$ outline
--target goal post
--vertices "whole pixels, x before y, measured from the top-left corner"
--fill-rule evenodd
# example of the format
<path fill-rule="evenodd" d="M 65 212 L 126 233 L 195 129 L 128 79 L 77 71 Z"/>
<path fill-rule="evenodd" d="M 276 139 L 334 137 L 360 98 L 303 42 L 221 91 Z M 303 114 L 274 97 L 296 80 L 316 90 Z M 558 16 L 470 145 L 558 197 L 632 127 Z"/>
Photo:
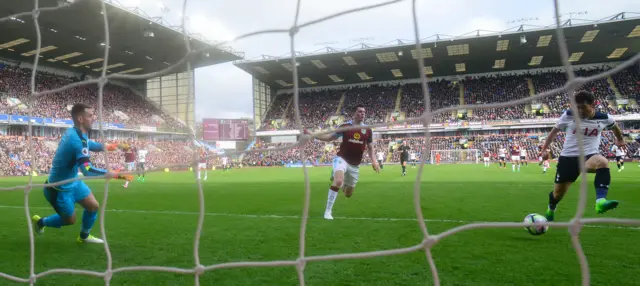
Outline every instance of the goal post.
<path fill-rule="evenodd" d="M 472 164 L 479 163 L 480 159 L 481 153 L 479 149 L 456 149 L 452 150 L 431 150 L 430 157 L 430 163 L 435 165 L 436 161 L 436 156 L 440 154 L 440 164 Z"/>

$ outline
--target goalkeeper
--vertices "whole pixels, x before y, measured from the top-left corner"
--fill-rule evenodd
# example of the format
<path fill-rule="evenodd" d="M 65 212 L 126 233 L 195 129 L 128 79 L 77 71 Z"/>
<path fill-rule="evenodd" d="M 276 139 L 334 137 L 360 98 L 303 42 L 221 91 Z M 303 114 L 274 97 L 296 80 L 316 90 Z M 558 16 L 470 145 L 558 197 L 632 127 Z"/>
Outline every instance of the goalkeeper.
<path fill-rule="evenodd" d="M 115 174 L 95 167 L 91 164 L 89 152 L 100 152 L 106 148 L 103 144 L 89 140 L 87 134 L 91 129 L 94 117 L 94 109 L 84 104 L 76 104 L 72 107 L 71 114 L 75 127 L 68 129 L 62 137 L 54 157 L 50 174 L 48 180 L 44 183 L 54 183 L 78 177 L 78 169 L 86 176 L 100 176 L 105 175 L 106 178 L 112 178 L 125 179 L 125 176 Z M 43 233 L 45 227 L 59 228 L 63 226 L 75 224 L 76 219 L 74 206 L 76 202 L 84 208 L 81 230 L 77 241 L 81 243 L 105 243 L 102 239 L 92 236 L 90 232 L 97 218 L 99 207 L 98 203 L 88 186 L 82 181 L 74 181 L 57 186 L 44 188 L 44 196 L 54 209 L 56 214 L 41 218 L 36 214 L 32 218 L 35 233 L 39 234 Z M 115 146 L 106 146 L 110 150 L 114 150 Z"/>

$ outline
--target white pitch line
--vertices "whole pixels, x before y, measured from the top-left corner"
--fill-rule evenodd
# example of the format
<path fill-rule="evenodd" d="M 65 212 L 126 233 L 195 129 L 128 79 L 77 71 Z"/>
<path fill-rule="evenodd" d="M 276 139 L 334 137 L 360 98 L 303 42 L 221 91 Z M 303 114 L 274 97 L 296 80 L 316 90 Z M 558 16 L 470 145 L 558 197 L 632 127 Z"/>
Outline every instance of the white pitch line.
<path fill-rule="evenodd" d="M 301 219 L 301 216 L 293 215 L 257 214 L 244 214 L 222 213 L 215 213 L 205 212 L 205 216 L 221 216 L 247 218 L 261 218 L 284 219 Z M 138 210 L 127 210 L 109 209 L 108 212 L 131 213 L 156 214 L 173 215 L 199 215 L 199 212 L 173 211 Z M 416 218 L 386 218 L 382 217 L 378 218 L 372 217 L 334 217 L 335 219 L 346 220 L 356 220 L 379 221 L 416 221 Z M 425 219 L 425 222 L 456 223 L 464 224 L 481 223 L 487 223 L 490 221 L 472 221 L 462 220 L 440 219 Z M 583 227 L 596 228 L 609 228 L 633 230 L 640 230 L 640 227 L 621 226 L 609 225 L 596 225 L 588 224 Z M 24 209 L 24 206 L 18 206 L 0 205 L 0 208 L 15 209 Z M 47 209 L 52 210 L 52 207 L 28 207 L 31 209 Z M 319 219 L 322 217 L 310 217 L 310 219 Z"/>

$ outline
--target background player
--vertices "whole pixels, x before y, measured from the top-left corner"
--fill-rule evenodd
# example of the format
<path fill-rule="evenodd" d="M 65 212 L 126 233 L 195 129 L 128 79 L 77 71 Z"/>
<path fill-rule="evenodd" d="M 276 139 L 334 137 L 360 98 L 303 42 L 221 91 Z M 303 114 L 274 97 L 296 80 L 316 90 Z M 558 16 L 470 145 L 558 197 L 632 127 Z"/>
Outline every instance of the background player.
<path fill-rule="evenodd" d="M 146 170 L 145 168 L 146 156 L 148 153 L 148 151 L 143 149 L 138 151 L 137 154 L 138 161 L 137 166 L 137 180 L 140 181 L 144 182 L 145 180 L 145 176 Z"/>
<path fill-rule="evenodd" d="M 521 148 L 520 153 L 520 165 L 524 164 L 524 165 L 528 166 L 527 156 L 527 152 L 526 147 L 525 148 Z"/>
<path fill-rule="evenodd" d="M 519 143 L 513 143 L 515 144 L 511 147 L 511 151 L 512 171 L 515 172 L 516 172 L 516 165 L 518 173 L 520 170 L 520 148 L 518 144 Z"/>
<path fill-rule="evenodd" d="M 611 149 L 612 152 L 614 152 L 616 157 L 615 156 L 616 165 L 617 163 L 618 172 L 621 172 L 623 169 L 624 171 L 624 159 L 626 155 L 626 153 L 624 149 L 619 147 L 616 145 L 614 145 Z"/>
<path fill-rule="evenodd" d="M 441 158 L 441 154 L 439 152 L 435 154 L 435 157 L 436 165 L 440 165 Z"/>
<path fill-rule="evenodd" d="M 498 151 L 499 167 L 502 168 L 506 168 L 506 153 L 507 151 L 505 147 L 503 146 L 501 146 Z"/>
<path fill-rule="evenodd" d="M 49 177 L 45 183 L 54 183 L 78 177 L 78 169 L 85 176 L 100 176 L 104 175 L 108 178 L 114 177 L 114 174 L 102 169 L 95 168 L 90 161 L 90 152 L 100 152 L 104 150 L 104 145 L 88 139 L 88 133 L 92 127 L 94 112 L 90 106 L 83 104 L 75 104 L 71 110 L 71 116 L 75 127 L 67 129 L 62 137 L 54 155 Z M 41 235 L 46 227 L 59 228 L 66 225 L 72 225 L 76 223 L 75 204 L 80 204 L 84 209 L 80 234 L 76 241 L 83 243 L 105 243 L 102 239 L 94 237 L 90 233 L 98 214 L 99 204 L 84 181 L 75 181 L 58 186 L 44 188 L 44 196 L 54 209 L 56 214 L 41 218 L 37 215 L 32 216 L 34 232 Z M 117 176 L 118 180 L 129 176 Z M 108 147 L 113 151 L 116 147 Z"/>
<path fill-rule="evenodd" d="M 410 152 L 409 157 L 410 163 L 411 161 L 412 168 L 416 168 L 416 163 L 417 159 L 416 152 L 412 150 L 412 152 Z"/>
<path fill-rule="evenodd" d="M 136 168 L 136 156 L 137 150 L 135 146 L 133 145 L 133 141 L 130 137 L 127 141 L 127 144 L 122 145 L 121 148 L 124 152 L 124 157 L 125 161 L 126 169 L 129 172 L 133 172 Z M 129 180 L 125 180 L 123 187 L 127 189 L 130 182 Z"/>
<path fill-rule="evenodd" d="M 612 130 L 615 136 L 615 144 L 620 147 L 624 147 L 622 132 L 610 115 L 596 111 L 594 103 L 595 97 L 591 92 L 581 91 L 575 94 L 579 116 L 582 120 L 581 125 L 581 130 L 577 130 L 572 110 L 568 110 L 561 116 L 556 125 L 546 138 L 542 148 L 542 159 L 549 159 L 549 146 L 555 139 L 557 134 L 566 128 L 566 135 L 564 144 L 558 160 L 554 190 L 549 193 L 549 205 L 545 215 L 548 221 L 553 221 L 557 205 L 580 174 L 579 162 L 578 158 L 580 154 L 576 132 L 582 133 L 585 156 L 585 168 L 588 173 L 595 173 L 594 183 L 596 191 L 595 211 L 600 214 L 618 206 L 618 201 L 606 199 L 611 181 L 610 171 L 607 158 L 599 154 L 599 146 L 603 129 L 608 128 Z"/>
<path fill-rule="evenodd" d="M 316 138 L 321 141 L 330 142 L 342 137 L 342 141 L 337 154 L 333 161 L 332 180 L 333 182 L 329 190 L 324 218 L 332 221 L 332 208 L 337 197 L 338 192 L 342 188 L 346 197 L 351 197 L 359 178 L 359 168 L 365 149 L 367 149 L 370 158 L 374 158 L 373 135 L 371 129 L 366 127 L 364 123 L 365 115 L 365 108 L 361 105 L 355 105 L 353 113 L 352 120 L 341 125 L 340 127 L 362 126 L 362 129 L 351 129 L 346 131 L 320 135 Z M 377 162 L 372 160 L 372 167 L 378 174 L 380 170 Z M 304 134 L 309 134 L 309 130 L 304 130 Z"/>
<path fill-rule="evenodd" d="M 485 168 L 490 166 L 490 154 L 491 156 L 489 149 L 485 149 L 483 153 L 483 158 Z"/>
<path fill-rule="evenodd" d="M 201 173 L 204 173 L 204 178 L 202 178 L 206 181 L 208 176 L 207 167 L 207 154 L 208 156 L 207 150 L 205 147 L 201 147 L 201 149 L 199 155 L 198 167 L 197 178 L 200 179 L 201 177 Z M 223 172 L 225 167 L 226 169 L 226 162 L 223 163 Z M 223 160 L 224 161 L 224 157 Z"/>
<path fill-rule="evenodd" d="M 380 170 L 383 170 L 384 162 L 384 157 L 385 153 L 381 150 L 376 154 L 378 163 L 379 167 L 380 165 Z"/>
<path fill-rule="evenodd" d="M 227 171 L 227 170 L 229 167 L 228 157 L 224 156 L 222 159 L 223 171 Z"/>
<path fill-rule="evenodd" d="M 402 176 L 406 176 L 406 164 L 409 158 L 409 153 L 410 147 L 408 146 L 406 146 L 406 141 L 403 141 L 397 151 L 400 152 L 401 152 L 400 158 L 402 169 Z"/>
<path fill-rule="evenodd" d="M 543 174 L 546 174 L 547 171 L 550 166 L 550 159 L 548 158 L 545 160 L 541 161 L 541 162 L 543 169 Z M 549 150 L 546 151 L 549 152 Z"/>

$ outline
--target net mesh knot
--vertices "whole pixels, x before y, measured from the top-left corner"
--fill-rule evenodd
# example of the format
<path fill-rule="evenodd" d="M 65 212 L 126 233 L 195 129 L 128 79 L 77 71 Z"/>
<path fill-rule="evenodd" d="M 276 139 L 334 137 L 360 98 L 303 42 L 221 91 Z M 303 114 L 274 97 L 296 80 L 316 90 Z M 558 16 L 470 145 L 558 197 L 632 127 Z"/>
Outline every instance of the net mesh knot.
<path fill-rule="evenodd" d="M 203 275 L 205 272 L 205 266 L 204 266 L 200 264 L 198 265 L 194 268 L 194 270 L 195 274 L 199 276 Z"/>
<path fill-rule="evenodd" d="M 103 273 L 103 278 L 106 283 L 110 282 L 110 281 L 112 278 L 113 274 L 112 270 L 106 270 L 104 274 Z"/>
<path fill-rule="evenodd" d="M 584 225 L 579 218 L 575 218 L 570 221 L 570 225 L 568 228 L 568 232 L 569 232 L 571 236 L 578 236 Z"/>
<path fill-rule="evenodd" d="M 298 26 L 294 26 L 289 29 L 289 35 L 290 37 L 294 37 L 300 30 L 300 27 Z"/>

